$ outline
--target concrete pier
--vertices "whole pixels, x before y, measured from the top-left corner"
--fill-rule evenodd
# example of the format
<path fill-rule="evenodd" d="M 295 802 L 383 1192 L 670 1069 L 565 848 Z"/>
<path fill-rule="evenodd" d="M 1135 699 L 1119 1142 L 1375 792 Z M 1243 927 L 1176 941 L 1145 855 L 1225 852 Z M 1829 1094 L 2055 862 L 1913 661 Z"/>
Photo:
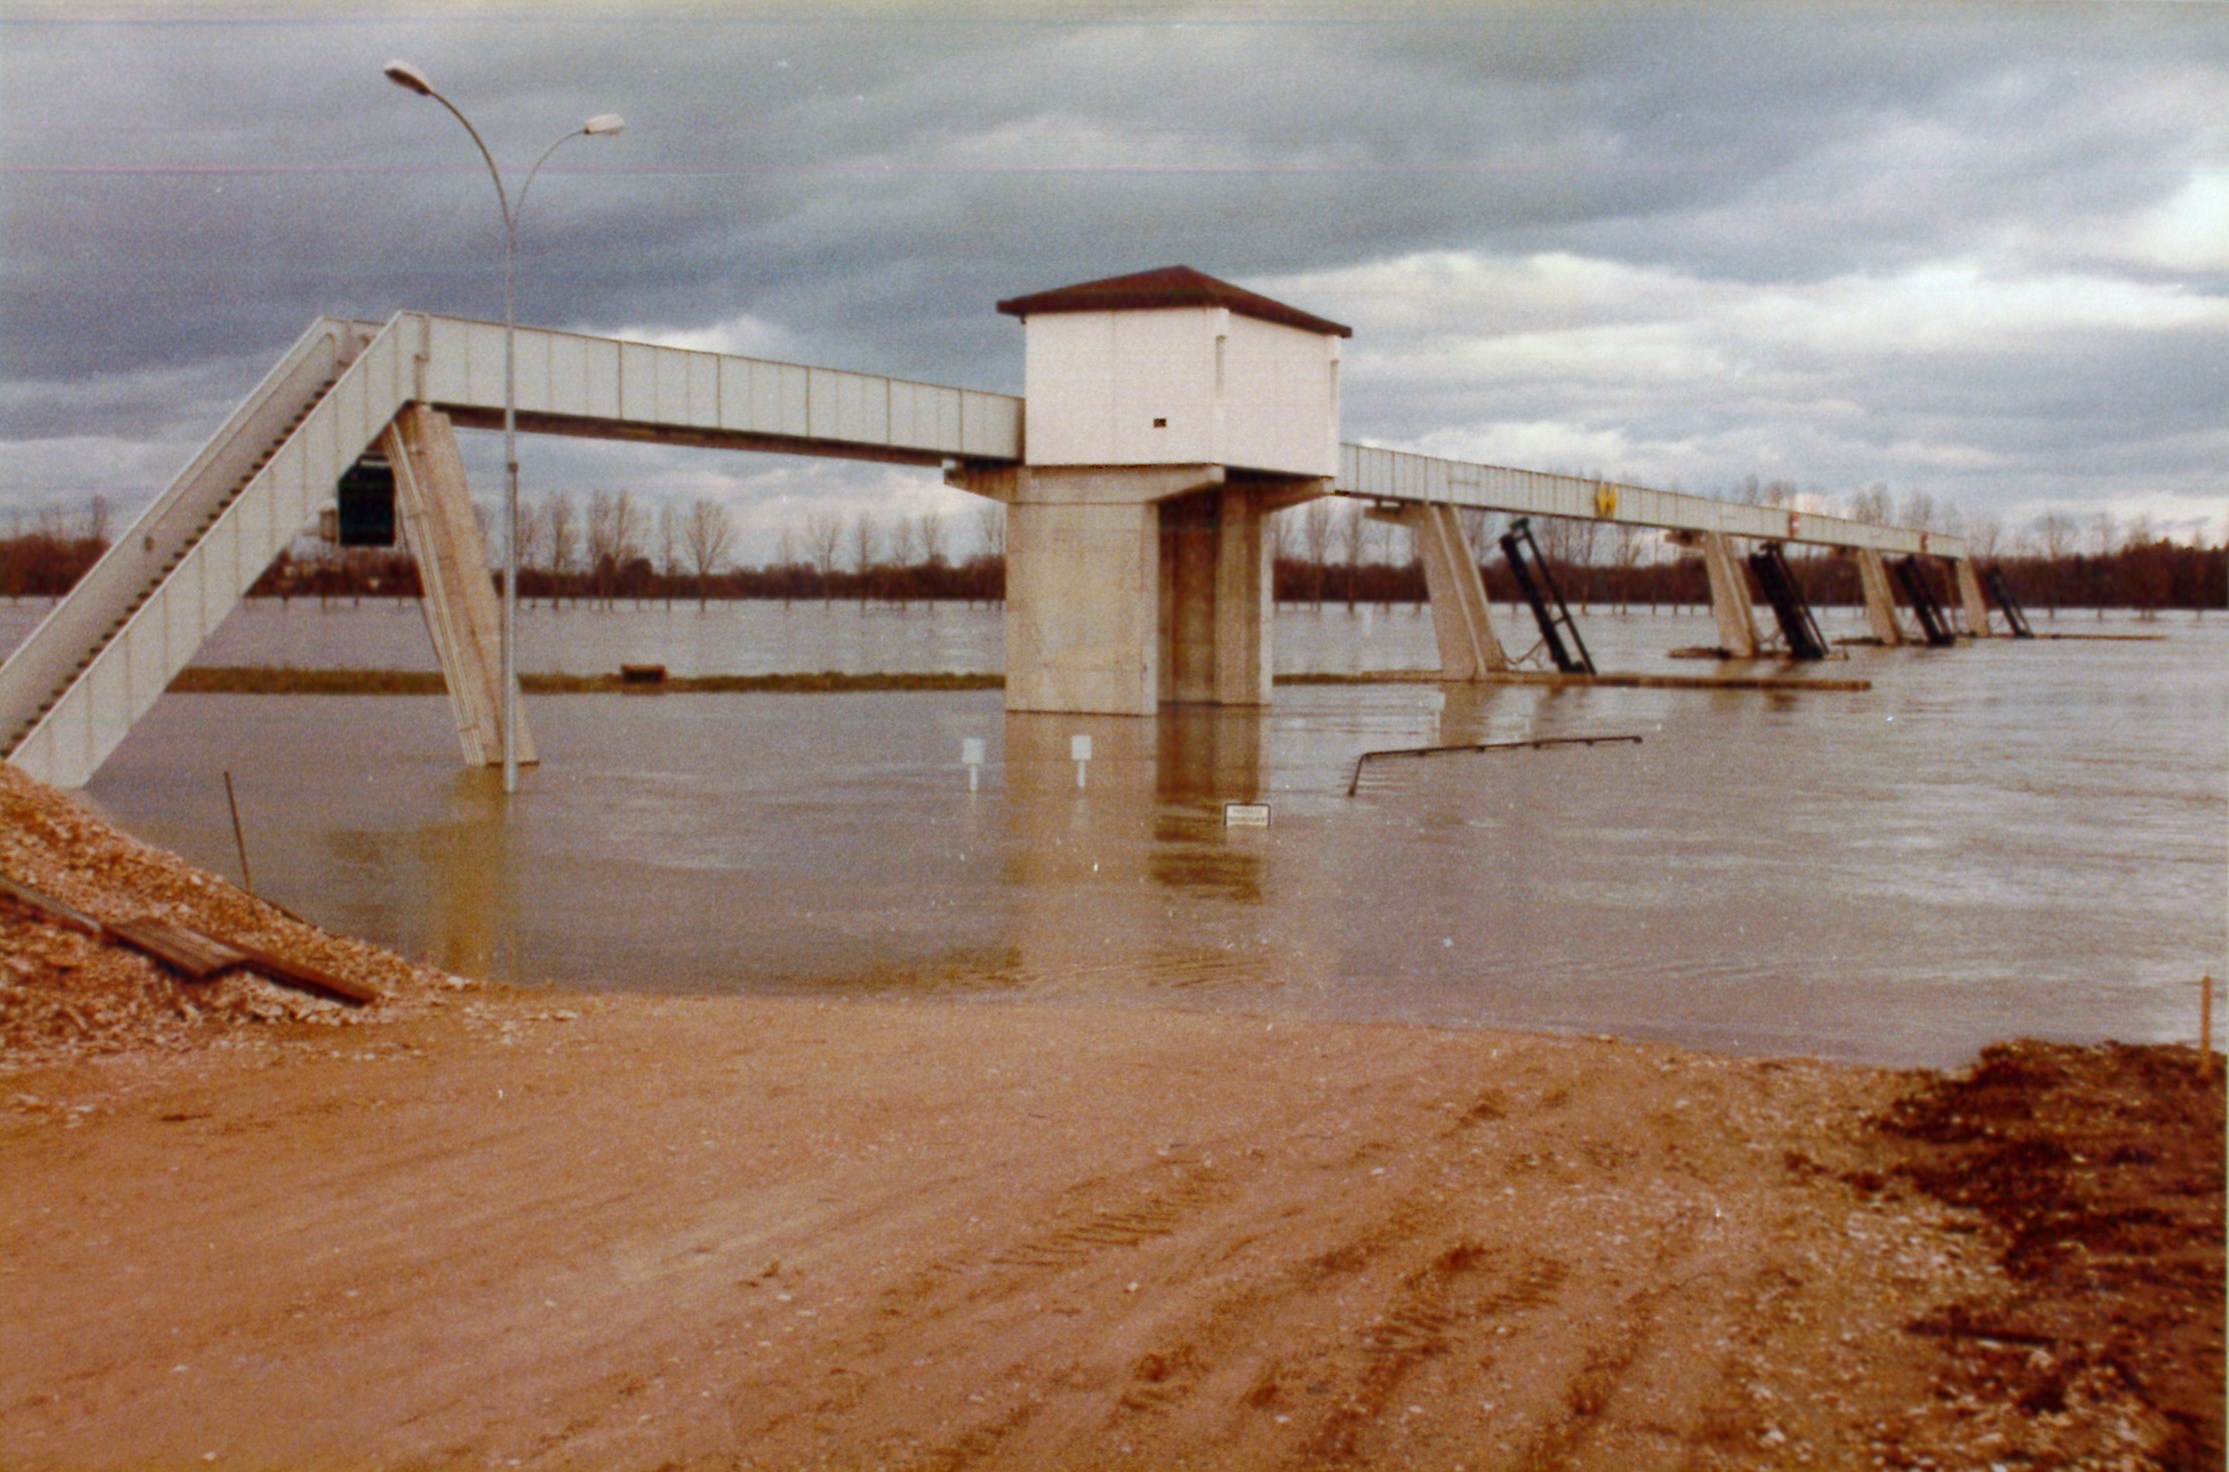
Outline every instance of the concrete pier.
<path fill-rule="evenodd" d="M 1877 549 L 1859 548 L 1856 552 L 1865 607 L 1872 636 L 1884 645 L 1898 646 L 1908 642 L 1897 616 L 1894 596 L 1883 557 Z"/>
<path fill-rule="evenodd" d="M 1288 477 L 1234 479 L 1219 465 L 1111 467 L 1011 467 L 980 474 L 954 470 L 949 483 L 1006 502 L 1008 572 L 1004 621 L 1008 710 L 1147 715 L 1166 702 L 1256 706 L 1270 703 L 1273 666 L 1272 544 L 1266 521 L 1277 509 L 1320 493 L 1320 481 Z"/>
<path fill-rule="evenodd" d="M 1266 535 L 1263 493 L 1228 484 L 1159 502 L 1159 698 L 1165 702 L 1263 706 L 1271 702 L 1273 593 L 1270 539 Z"/>
<path fill-rule="evenodd" d="M 381 445 L 393 470 L 403 541 L 417 562 L 422 590 L 421 604 L 444 677 L 465 763 L 471 767 L 502 764 L 501 622 L 487 557 L 452 424 L 447 416 L 421 403 L 403 408 L 383 435 Z M 522 765 L 538 761 L 522 704 L 516 752 Z"/>
<path fill-rule="evenodd" d="M 1723 534 L 1703 533 L 1696 539 L 1704 560 L 1721 646 L 1732 658 L 1757 658 L 1761 645 L 1746 573 Z"/>
<path fill-rule="evenodd" d="M 1978 638 L 1987 638 L 1992 634 L 1987 605 L 1972 558 L 1958 558 L 1951 560 L 1960 601 L 1963 610 L 1968 636 Z"/>
<path fill-rule="evenodd" d="M 1409 529 L 1424 570 L 1439 656 L 1441 678 L 1451 681 L 1475 681 L 1508 668 L 1508 658 L 1493 629 L 1490 605 L 1475 550 L 1469 543 L 1454 507 L 1437 502 L 1374 508 L 1368 513 L 1373 519 Z"/>

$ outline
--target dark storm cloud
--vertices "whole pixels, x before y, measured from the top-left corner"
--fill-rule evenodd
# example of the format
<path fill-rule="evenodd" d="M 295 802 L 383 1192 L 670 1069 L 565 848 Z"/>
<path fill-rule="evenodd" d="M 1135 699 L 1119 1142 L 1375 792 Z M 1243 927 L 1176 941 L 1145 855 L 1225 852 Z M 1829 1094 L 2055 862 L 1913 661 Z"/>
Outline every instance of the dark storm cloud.
<path fill-rule="evenodd" d="M 1956 261 L 2219 294 L 2222 268 L 2132 246 L 2132 231 L 2229 152 L 2218 106 L 2229 48 L 2215 8 L 1776 6 L 849 9 L 812 11 L 504 10 L 382 18 L 283 5 L 170 24 L 154 9 L 91 25 L 56 10 L 0 9 L 0 230 L 9 268 L 0 281 L 0 435 L 16 441 L 72 432 L 133 441 L 205 413 L 210 364 L 268 360 L 320 312 L 381 318 L 404 306 L 490 317 L 501 311 L 492 190 L 467 139 L 440 107 L 386 84 L 379 64 L 408 56 L 471 112 L 514 177 L 546 141 L 590 111 L 626 113 L 623 138 L 571 142 L 538 180 L 521 237 L 520 316 L 529 322 L 684 333 L 742 320 L 767 326 L 797 357 L 989 387 L 1019 388 L 1020 331 L 991 304 L 1018 292 L 1176 260 L 1253 283 L 1407 282 L 1401 263 L 1437 254 L 1495 263 L 1560 252 L 1655 274 L 1628 298 L 1563 302 L 1565 324 L 1605 310 L 1645 319 L 1651 294 L 1683 301 L 1682 329 L 1649 338 L 1664 363 L 1740 356 L 1717 337 L 1740 292 L 1825 292 Z M 1639 368 L 1621 384 L 1520 356 L 1469 383 L 1431 368 L 1435 337 L 1495 338 L 1540 312 L 1507 295 L 1466 324 L 1430 302 L 1377 315 L 1372 384 L 1350 376 L 1349 433 L 1399 437 L 1551 418 L 1596 431 L 1617 414 L 1631 438 L 1706 439 L 1740 413 L 1778 429 L 1852 399 L 1926 419 L 1928 434 L 2013 464 L 2062 414 L 2078 390 L 2017 371 L 1986 344 L 1930 347 L 1887 365 L 1871 342 L 1774 343 L 1764 396 Z M 2096 421 L 2118 441 L 2188 429 L 2175 374 L 2222 340 L 2202 319 L 2167 347 L 2088 345 L 2115 360 Z M 1360 327 L 1367 307 L 1351 297 L 1300 304 Z"/>

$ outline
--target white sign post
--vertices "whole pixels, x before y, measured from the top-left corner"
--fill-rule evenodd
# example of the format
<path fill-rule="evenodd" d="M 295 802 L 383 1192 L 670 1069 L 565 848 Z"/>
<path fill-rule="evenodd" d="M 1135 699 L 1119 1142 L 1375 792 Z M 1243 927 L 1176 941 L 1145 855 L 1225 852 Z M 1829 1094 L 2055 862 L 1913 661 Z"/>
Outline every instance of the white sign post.
<path fill-rule="evenodd" d="M 978 790 L 980 769 L 985 761 L 985 744 L 983 739 L 978 737 L 963 737 L 961 759 L 968 772 L 968 789 L 972 794 Z"/>
<path fill-rule="evenodd" d="M 1076 764 L 1077 789 L 1082 790 L 1086 787 L 1086 766 L 1092 755 L 1092 738 L 1087 734 L 1073 734 L 1070 741 L 1071 758 Z"/>

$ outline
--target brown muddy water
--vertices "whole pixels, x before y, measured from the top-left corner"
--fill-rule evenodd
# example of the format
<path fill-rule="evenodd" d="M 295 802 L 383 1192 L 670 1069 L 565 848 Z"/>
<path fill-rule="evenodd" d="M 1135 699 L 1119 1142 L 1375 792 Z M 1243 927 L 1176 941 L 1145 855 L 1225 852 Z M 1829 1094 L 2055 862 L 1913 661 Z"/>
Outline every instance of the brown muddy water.
<path fill-rule="evenodd" d="M 1141 1002 L 1580 1031 L 1896 1063 L 1957 1063 L 1994 1038 L 2188 1040 L 2196 1034 L 2199 974 L 2222 975 L 2229 894 L 2229 618 L 2038 622 L 2067 632 L 2166 632 L 2165 642 L 1987 642 L 1944 651 L 1859 649 L 1824 672 L 1873 680 L 1869 693 L 1357 686 L 1282 686 L 1268 712 L 1173 710 L 1154 720 L 1004 715 L 998 692 L 530 698 L 543 764 L 508 810 L 492 780 L 459 768 L 444 701 L 417 697 L 168 696 L 108 763 L 88 795 L 128 829 L 224 874 L 236 870 L 221 773 L 234 773 L 259 887 L 309 917 L 462 971 L 582 988 L 921 993 L 1102 1004 Z M 682 674 L 998 668 L 996 611 L 753 605 L 527 613 L 524 667 L 590 673 L 654 659 Z M 414 608 L 248 607 L 203 651 L 206 663 L 428 668 L 432 655 Z M 1280 612 L 1280 669 L 1411 668 L 1431 662 L 1427 615 L 1337 608 Z M 1581 619 L 1603 669 L 1706 671 L 1665 651 L 1710 640 L 1708 617 L 1596 613 Z M 1629 732 L 1643 745 L 1448 756 L 1376 765 L 1358 797 L 1345 792 L 1364 749 Z M 1226 828 L 1224 802 L 1269 802 L 1268 829 Z M 0 603 L 0 644 L 11 644 L 42 609 Z M 967 737 L 987 751 L 975 794 L 959 761 Z M 1081 733 L 1094 748 L 1080 789 L 1069 743 Z M 1839 609 L 1826 632 L 1858 632 Z"/>

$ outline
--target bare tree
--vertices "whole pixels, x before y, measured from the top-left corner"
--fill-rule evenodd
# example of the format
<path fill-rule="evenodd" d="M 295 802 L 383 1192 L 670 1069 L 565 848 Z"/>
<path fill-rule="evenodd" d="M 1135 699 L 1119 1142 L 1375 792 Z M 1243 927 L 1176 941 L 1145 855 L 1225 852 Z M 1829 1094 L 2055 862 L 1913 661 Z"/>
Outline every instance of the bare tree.
<path fill-rule="evenodd" d="M 727 557 L 733 543 L 734 531 L 730 510 L 724 503 L 700 496 L 692 501 L 680 533 L 695 572 L 701 614 L 708 605 L 708 578 Z"/>
<path fill-rule="evenodd" d="M 1870 487 L 1852 495 L 1849 513 L 1852 519 L 1864 523 L 1878 525 L 1885 524 L 1891 520 L 1893 503 L 1889 489 L 1885 483 L 1876 483 Z"/>
<path fill-rule="evenodd" d="M 1567 546 L 1571 563 L 1576 571 L 1576 587 L 1582 612 L 1586 611 L 1593 589 L 1593 574 L 1598 544 L 1606 523 L 1590 518 L 1572 519 Z"/>
<path fill-rule="evenodd" d="M 944 519 L 936 513 L 928 513 L 919 518 L 915 537 L 925 564 L 933 568 L 946 565 L 946 530 Z"/>
<path fill-rule="evenodd" d="M 546 504 L 550 552 L 550 568 L 555 578 L 562 579 L 572 572 L 578 552 L 580 531 L 577 505 L 570 490 L 560 490 L 550 497 Z M 553 582 L 552 607 L 558 602 Z"/>
<path fill-rule="evenodd" d="M 977 509 L 976 518 L 977 531 L 986 556 L 1003 560 L 1006 550 L 1006 506 L 998 501 L 987 500 Z"/>
<path fill-rule="evenodd" d="M 615 581 L 627 565 L 640 557 L 644 526 L 642 509 L 626 488 L 615 492 L 598 488 L 590 494 L 586 526 L 589 565 L 608 608 Z"/>
<path fill-rule="evenodd" d="M 1333 513 L 1330 500 L 1320 497 L 1307 503 L 1303 511 L 1302 538 L 1312 577 L 1312 598 L 1314 607 L 1321 610 L 1325 569 L 1328 563 L 1333 531 Z"/>
<path fill-rule="evenodd" d="M 881 541 L 880 530 L 873 516 L 862 510 L 851 523 L 850 538 L 854 566 L 859 578 L 859 599 L 862 610 L 868 602 L 870 575 L 879 554 Z"/>
<path fill-rule="evenodd" d="M 2066 512 L 2054 510 L 2043 513 L 2037 520 L 2034 529 L 2048 558 L 2054 562 L 2063 560 L 2070 554 L 2076 544 L 2077 528 L 2074 518 Z"/>
<path fill-rule="evenodd" d="M 1612 559 L 1619 572 L 1617 599 L 1618 612 L 1622 615 L 1629 611 L 1630 591 L 1649 530 L 1629 522 L 1614 523 L 1612 539 Z"/>
<path fill-rule="evenodd" d="M 840 556 L 844 527 L 842 519 L 832 508 L 815 508 L 807 516 L 804 534 L 807 551 L 818 573 L 824 603 L 832 599 L 832 581 Z"/>
<path fill-rule="evenodd" d="M 1373 519 L 1366 515 L 1359 504 L 1356 508 L 1356 517 L 1362 524 L 1364 560 L 1374 564 L 1390 566 L 1393 562 L 1394 539 L 1402 530 L 1394 524 Z M 1379 578 L 1380 594 L 1379 603 L 1382 608 L 1390 608 L 1392 582 L 1391 578 Z"/>
<path fill-rule="evenodd" d="M 1934 497 L 1923 490 L 1915 488 L 1905 494 L 1898 517 L 1899 524 L 1909 529 L 1926 531 L 1936 529 L 1940 518 L 1940 509 Z"/>
<path fill-rule="evenodd" d="M 84 515 L 83 534 L 85 539 L 106 546 L 109 540 L 111 513 L 110 503 L 104 493 L 95 492 L 90 495 Z"/>
<path fill-rule="evenodd" d="M 2034 523 L 2034 534 L 2046 557 L 2054 564 L 2061 563 L 2071 552 L 2076 544 L 2078 533 L 2077 523 L 2071 514 L 2053 509 L 2042 514 Z M 2055 573 L 2046 584 L 2047 616 L 2054 620 L 2060 598 L 2060 579 Z"/>
<path fill-rule="evenodd" d="M 1977 559 L 1994 560 L 2003 535 L 2002 523 L 1994 516 L 1983 514 L 1975 516 L 1967 527 L 1966 536 L 1971 550 Z"/>
<path fill-rule="evenodd" d="M 906 607 L 916 565 L 920 558 L 920 530 L 919 517 L 897 517 L 892 530 L 890 560 L 893 575 L 891 580 L 900 608 Z"/>
<path fill-rule="evenodd" d="M 1299 519 L 1290 513 L 1293 508 L 1287 507 L 1271 515 L 1268 522 L 1273 563 L 1297 561 L 1300 556 L 1301 537 Z"/>
<path fill-rule="evenodd" d="M 997 563 L 1002 573 L 1006 556 L 1007 534 L 1007 508 L 1003 503 L 987 499 L 976 511 L 976 529 L 983 547 L 983 557 Z M 1003 599 L 1003 578 L 997 583 L 987 583 L 985 593 L 998 592 Z"/>
<path fill-rule="evenodd" d="M 518 527 L 518 561 L 521 567 L 546 567 L 547 527 L 547 509 L 542 502 L 522 498 L 519 506 Z M 482 509 L 475 503 L 475 512 Z"/>
<path fill-rule="evenodd" d="M 2097 556 L 2108 556 L 2123 544 L 2115 517 L 2110 509 L 2100 509 L 2090 521 L 2088 536 L 2093 554 Z"/>
<path fill-rule="evenodd" d="M 776 565 L 782 589 L 784 608 L 788 609 L 792 604 L 794 587 L 795 535 L 790 527 L 785 524 L 779 532 Z"/>
<path fill-rule="evenodd" d="M 664 581 L 665 601 L 667 608 L 671 609 L 673 580 L 679 569 L 678 549 L 680 540 L 679 517 L 674 503 L 670 498 L 660 501 L 657 519 L 657 534 L 661 553 L 659 569 Z"/>
<path fill-rule="evenodd" d="M 2123 545 L 2121 533 L 2111 509 L 2100 509 L 2090 521 L 2088 536 L 2095 557 L 2101 559 L 2109 556 Z M 2095 598 L 2096 616 L 2102 622 L 2106 600 L 2101 580 L 2104 569 L 2093 566 L 2092 580 L 2099 587 Z"/>
<path fill-rule="evenodd" d="M 1334 538 L 1342 560 L 1348 569 L 1345 584 L 1345 607 L 1350 614 L 1355 609 L 1357 576 L 1366 546 L 1366 522 L 1359 503 L 1349 502 L 1335 523 Z"/>
<path fill-rule="evenodd" d="M 598 487 L 589 493 L 584 520 L 584 539 L 586 568 L 591 578 L 597 601 L 604 601 L 613 564 L 616 533 L 615 506 L 613 492 Z"/>

